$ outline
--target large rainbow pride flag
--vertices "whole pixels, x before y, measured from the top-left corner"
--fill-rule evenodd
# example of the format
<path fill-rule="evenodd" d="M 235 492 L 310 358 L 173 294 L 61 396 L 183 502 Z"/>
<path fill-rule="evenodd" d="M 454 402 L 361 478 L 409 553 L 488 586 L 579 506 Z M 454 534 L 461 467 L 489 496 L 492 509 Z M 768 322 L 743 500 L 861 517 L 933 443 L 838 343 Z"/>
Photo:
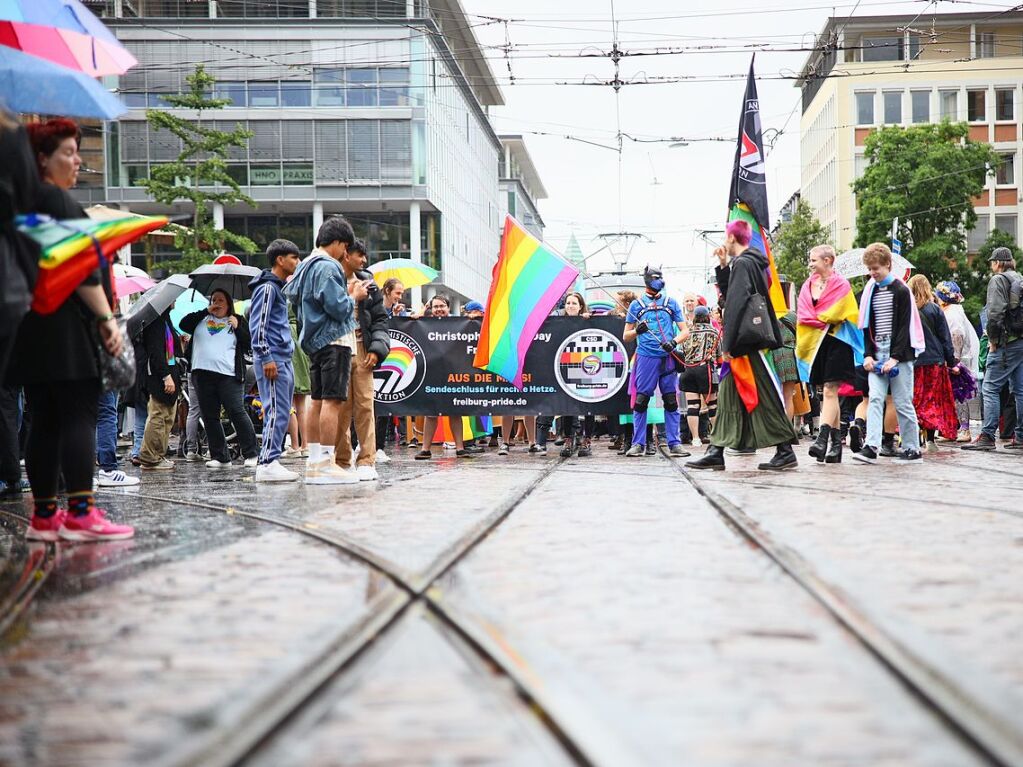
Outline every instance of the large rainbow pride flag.
<path fill-rule="evenodd" d="M 750 225 L 752 232 L 750 247 L 764 253 L 768 259 L 768 271 L 767 278 L 770 300 L 777 317 L 784 315 L 788 310 L 776 264 L 763 228 L 759 225 L 747 204 L 743 203 L 738 203 L 731 208 L 727 221 L 740 220 L 746 221 Z"/>
<path fill-rule="evenodd" d="M 524 359 L 537 331 L 561 297 L 577 278 L 580 272 L 528 232 L 513 217 L 507 216 L 499 256 L 493 270 L 493 277 L 473 366 L 495 373 L 521 390 Z"/>

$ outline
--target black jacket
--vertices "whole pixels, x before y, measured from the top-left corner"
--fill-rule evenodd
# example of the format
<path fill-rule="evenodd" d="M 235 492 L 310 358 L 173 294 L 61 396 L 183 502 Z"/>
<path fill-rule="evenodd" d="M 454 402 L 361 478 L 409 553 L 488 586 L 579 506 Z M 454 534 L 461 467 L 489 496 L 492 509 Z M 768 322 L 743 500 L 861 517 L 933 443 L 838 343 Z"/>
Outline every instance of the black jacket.
<path fill-rule="evenodd" d="M 749 299 L 756 294 L 762 295 L 770 306 L 770 299 L 765 271 L 768 267 L 768 259 L 764 254 L 753 248 L 749 248 L 730 262 L 723 314 L 724 330 L 721 345 L 722 352 L 727 353 L 734 357 L 746 356 L 760 350 L 756 348 L 737 346 L 736 340 L 744 311 Z M 775 342 L 772 348 L 778 348 L 785 345 L 780 324 L 770 311 Z"/>
<path fill-rule="evenodd" d="M 238 381 L 244 381 L 247 363 L 244 355 L 250 351 L 250 333 L 247 320 L 236 314 L 232 314 L 238 320 L 238 326 L 235 330 L 236 340 L 235 359 L 234 363 L 235 371 L 234 378 Z M 207 309 L 202 309 L 185 316 L 179 323 L 182 332 L 189 335 L 193 335 L 198 325 L 209 313 Z M 194 341 L 189 343 L 187 354 L 187 358 L 191 364 Z"/>
<path fill-rule="evenodd" d="M 145 354 L 145 360 L 137 360 L 137 364 L 140 368 L 144 365 L 145 374 L 144 385 L 150 396 L 165 404 L 174 404 L 181 387 L 181 373 L 178 365 L 169 365 L 166 356 L 166 329 L 169 325 L 169 315 L 165 313 L 162 318 L 147 325 L 142 334 L 142 344 Z M 175 392 L 171 394 L 165 393 L 163 379 L 170 374 L 175 382 Z M 179 340 L 172 327 L 176 355 L 180 353 Z"/>
<path fill-rule="evenodd" d="M 388 331 L 388 313 L 383 303 L 383 291 L 378 289 L 373 291 L 362 301 L 357 304 L 359 327 L 361 331 L 364 349 L 368 353 L 375 353 L 378 359 L 378 365 L 382 363 L 389 354 L 390 338 Z M 361 280 L 368 280 L 373 279 L 373 275 L 367 271 L 356 271 L 355 276 Z"/>
<path fill-rule="evenodd" d="M 919 310 L 926 343 L 926 349 L 916 360 L 916 365 L 934 365 L 945 364 L 949 367 L 957 366 L 958 362 L 955 356 L 950 332 L 944 314 L 938 305 L 934 303 L 928 303 Z"/>
<path fill-rule="evenodd" d="M 910 337 L 911 315 L 911 307 L 914 300 L 911 292 L 907 285 L 896 278 L 891 284 L 893 292 L 893 328 L 890 351 L 890 356 L 900 362 L 915 361 L 916 353 L 911 344 Z M 864 357 L 877 358 L 877 348 L 874 340 L 875 326 L 875 315 L 871 310 L 869 327 L 864 330 Z M 872 298 L 876 293 L 876 289 L 871 294 Z"/>

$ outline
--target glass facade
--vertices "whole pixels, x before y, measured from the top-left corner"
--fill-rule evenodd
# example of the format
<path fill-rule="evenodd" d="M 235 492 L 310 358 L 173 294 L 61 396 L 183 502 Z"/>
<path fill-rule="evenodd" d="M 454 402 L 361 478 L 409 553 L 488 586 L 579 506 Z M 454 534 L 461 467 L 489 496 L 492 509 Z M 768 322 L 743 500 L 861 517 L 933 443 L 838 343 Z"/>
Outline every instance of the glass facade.
<path fill-rule="evenodd" d="M 216 18 L 310 18 L 310 3 L 306 0 L 212 0 L 152 0 L 85 0 L 85 5 L 98 15 L 110 18 L 115 16 L 119 3 L 123 17 L 136 18 L 211 17 L 211 5 Z M 406 0 L 316 0 L 316 15 L 321 18 L 349 18 L 398 19 L 406 17 Z M 429 0 L 415 0 L 414 9 L 417 18 L 430 18 Z"/>

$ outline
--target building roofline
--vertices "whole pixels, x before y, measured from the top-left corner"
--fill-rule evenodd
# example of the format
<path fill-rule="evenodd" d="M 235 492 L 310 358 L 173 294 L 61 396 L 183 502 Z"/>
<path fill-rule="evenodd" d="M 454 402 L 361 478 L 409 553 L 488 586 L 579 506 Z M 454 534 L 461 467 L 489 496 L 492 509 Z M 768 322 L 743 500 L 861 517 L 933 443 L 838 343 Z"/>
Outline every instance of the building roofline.
<path fill-rule="evenodd" d="M 504 96 L 497 82 L 494 74 L 470 25 L 460 0 L 431 0 L 437 12 L 434 17 L 446 37 L 450 36 L 456 38 L 450 48 L 460 51 L 455 58 L 464 67 L 466 76 L 481 103 L 486 106 L 500 106 L 505 104 Z"/>
<path fill-rule="evenodd" d="M 511 149 L 518 162 L 526 181 L 527 187 L 531 191 L 531 195 L 535 200 L 548 199 L 548 193 L 533 162 L 522 135 L 512 134 L 498 134 L 502 147 L 506 145 Z"/>

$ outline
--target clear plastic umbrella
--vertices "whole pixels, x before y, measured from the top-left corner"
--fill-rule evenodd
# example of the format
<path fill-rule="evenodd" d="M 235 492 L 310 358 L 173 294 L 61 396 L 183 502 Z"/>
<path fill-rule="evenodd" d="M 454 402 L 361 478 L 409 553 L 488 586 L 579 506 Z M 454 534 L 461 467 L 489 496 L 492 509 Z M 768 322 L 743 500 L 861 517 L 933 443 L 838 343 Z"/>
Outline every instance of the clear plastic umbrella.
<path fill-rule="evenodd" d="M 833 268 L 835 272 L 848 279 L 867 275 L 868 271 L 862 260 L 865 248 L 855 248 L 842 253 L 837 257 Z M 897 276 L 902 278 L 915 268 L 911 262 L 899 255 L 893 255 L 891 271 Z"/>

